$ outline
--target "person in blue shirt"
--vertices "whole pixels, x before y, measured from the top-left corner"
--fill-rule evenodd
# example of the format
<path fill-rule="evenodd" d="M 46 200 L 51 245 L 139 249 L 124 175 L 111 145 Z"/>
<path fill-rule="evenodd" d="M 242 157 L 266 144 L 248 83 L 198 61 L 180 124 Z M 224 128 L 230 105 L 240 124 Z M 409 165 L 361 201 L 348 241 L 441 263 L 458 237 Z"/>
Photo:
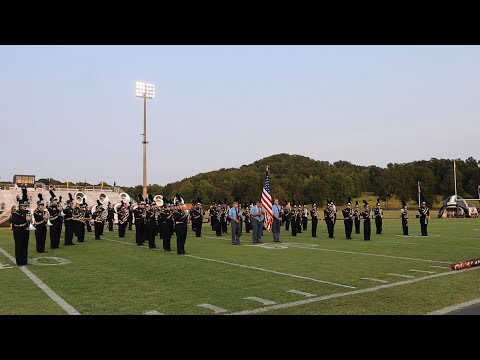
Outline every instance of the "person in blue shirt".
<path fill-rule="evenodd" d="M 239 208 L 238 207 L 238 203 L 236 200 L 233 204 L 233 207 L 229 210 L 228 214 L 228 218 L 229 218 L 231 222 L 232 240 L 232 245 L 240 245 L 241 229 L 241 225 L 240 221 L 241 213 Z"/>
<path fill-rule="evenodd" d="M 282 216 L 282 211 L 279 205 L 279 203 L 278 199 L 274 199 L 274 204 L 272 207 L 273 214 L 273 218 L 272 231 L 274 239 L 274 242 L 280 242 L 280 228 Z"/>
<path fill-rule="evenodd" d="M 252 206 L 250 214 L 251 214 L 251 222 L 253 233 L 253 243 L 261 243 L 261 239 L 263 228 L 265 213 L 265 211 L 262 206 L 261 201 L 257 201 L 256 205 Z"/>

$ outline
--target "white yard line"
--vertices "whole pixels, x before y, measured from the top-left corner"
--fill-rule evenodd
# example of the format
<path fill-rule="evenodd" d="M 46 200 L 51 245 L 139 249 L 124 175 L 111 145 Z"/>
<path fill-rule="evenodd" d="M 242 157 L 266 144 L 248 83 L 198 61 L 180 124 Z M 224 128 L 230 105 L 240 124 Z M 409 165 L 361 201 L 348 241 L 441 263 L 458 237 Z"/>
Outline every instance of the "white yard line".
<path fill-rule="evenodd" d="M 407 275 L 392 273 L 387 273 L 387 275 L 396 276 L 406 278 L 413 278 L 415 277 L 411 275 Z"/>
<path fill-rule="evenodd" d="M 264 299 L 257 297 L 247 297 L 243 299 L 250 300 L 262 303 L 264 305 L 272 305 L 276 304 L 275 302 L 270 300 Z"/>
<path fill-rule="evenodd" d="M 203 260 L 225 264 L 235 266 L 262 271 L 290 277 L 302 279 L 321 283 L 333 285 L 346 288 L 355 289 L 355 287 L 347 285 L 317 279 L 293 274 L 285 273 L 277 271 L 246 265 L 234 263 L 229 262 L 220 260 L 212 259 L 191 255 L 185 255 L 185 256 Z"/>
<path fill-rule="evenodd" d="M 155 310 L 151 311 L 148 311 L 143 314 L 147 315 L 164 315 L 164 314 L 157 311 L 153 311 Z"/>
<path fill-rule="evenodd" d="M 261 271 L 278 274 L 279 275 L 287 276 L 321 283 L 333 285 L 353 289 L 357 287 L 321 280 L 293 274 L 285 273 L 267 269 L 261 268 L 240 264 L 219 260 L 201 257 L 187 254 L 183 256 L 204 260 L 207 261 L 214 262 L 251 269 Z M 111 239 L 103 238 L 104 240 L 131 245 L 137 245 L 130 243 Z M 148 247 L 142 247 L 148 250 Z"/>
<path fill-rule="evenodd" d="M 473 305 L 479 304 L 480 303 L 480 299 L 475 299 L 470 301 L 446 307 L 442 309 L 427 313 L 426 315 L 442 315 L 447 314 L 454 311 L 463 309 Z"/>
<path fill-rule="evenodd" d="M 307 297 L 314 297 L 317 295 L 310 293 L 296 290 L 292 289 L 294 290 L 288 290 L 287 292 L 301 295 Z"/>
<path fill-rule="evenodd" d="M 24 265 L 18 268 L 23 272 L 46 294 L 58 305 L 70 315 L 80 315 L 80 313 L 63 299 L 55 292 L 42 281 L 28 269 Z M 14 257 L 10 255 L 7 251 L 0 247 L 0 252 L 5 255 L 8 259 L 14 263 L 17 263 Z"/>
<path fill-rule="evenodd" d="M 448 276 L 470 271 L 480 270 L 480 266 L 458 271 L 452 271 L 440 273 L 423 277 L 392 283 L 381 285 L 374 287 L 356 290 L 340 293 L 313 298 L 288 303 L 280 304 L 248 310 L 227 314 L 228 315 L 240 315 L 255 314 L 286 308 L 294 307 L 341 297 L 377 291 L 383 289 L 391 288 L 410 284 L 442 276 Z"/>
<path fill-rule="evenodd" d="M 313 250 L 331 252 L 344 253 L 356 255 L 368 256 L 381 257 L 398 259 L 407 260 L 427 262 L 434 263 L 442 263 L 451 264 L 451 262 L 447 261 L 436 260 L 424 259 L 405 257 L 388 255 L 370 253 L 358 252 L 330 249 L 321 248 L 317 248 L 311 247 L 309 243 L 305 243 L 306 246 L 299 246 L 301 245 L 292 246 L 292 248 L 308 249 Z M 114 240 L 106 238 L 102 238 L 109 241 L 114 241 L 131 245 L 137 245 L 135 244 Z M 259 247 L 266 244 L 261 244 L 259 245 L 255 245 Z M 283 245 L 288 245 L 288 243 L 284 243 Z M 278 244 L 282 246 L 282 243 Z M 300 244 L 299 242 L 294 244 Z M 206 235 L 202 237 L 207 237 Z M 228 238 L 224 240 L 229 240 Z"/>
<path fill-rule="evenodd" d="M 433 274 L 438 273 L 434 271 L 418 270 L 414 269 L 410 269 L 409 271 L 414 272 L 418 272 L 422 273 Z"/>
<path fill-rule="evenodd" d="M 200 304 L 196 305 L 196 306 L 205 308 L 214 311 L 214 313 L 223 313 L 229 311 L 223 308 L 219 307 L 218 307 L 214 305 L 208 304 Z"/>
<path fill-rule="evenodd" d="M 390 282 L 385 280 L 373 278 L 360 278 L 363 280 L 367 280 L 383 283 L 388 283 Z"/>

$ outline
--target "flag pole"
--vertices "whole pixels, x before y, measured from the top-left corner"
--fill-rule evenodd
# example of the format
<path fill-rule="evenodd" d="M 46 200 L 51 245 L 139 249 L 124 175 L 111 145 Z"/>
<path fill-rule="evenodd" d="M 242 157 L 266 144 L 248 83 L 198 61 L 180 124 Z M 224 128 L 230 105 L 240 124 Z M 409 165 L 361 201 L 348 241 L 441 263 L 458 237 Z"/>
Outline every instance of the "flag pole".
<path fill-rule="evenodd" d="M 457 189 L 456 174 L 456 168 L 455 159 L 453 164 L 454 172 L 454 177 L 455 191 L 455 195 L 457 195 Z"/>
<path fill-rule="evenodd" d="M 421 198 L 420 191 L 420 183 L 418 180 L 417 184 L 418 186 L 417 190 L 418 188 L 418 201 L 419 207 L 421 206 L 420 202 Z"/>

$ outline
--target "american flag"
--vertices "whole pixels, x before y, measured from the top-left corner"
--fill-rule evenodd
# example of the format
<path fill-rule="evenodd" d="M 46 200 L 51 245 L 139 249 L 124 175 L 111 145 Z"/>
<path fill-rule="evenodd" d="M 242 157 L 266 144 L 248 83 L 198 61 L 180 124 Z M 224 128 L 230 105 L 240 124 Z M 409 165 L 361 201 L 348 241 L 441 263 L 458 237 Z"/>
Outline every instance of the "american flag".
<path fill-rule="evenodd" d="M 272 227 L 273 219 L 272 203 L 270 183 L 268 172 L 268 166 L 267 168 L 266 175 L 263 188 L 261 200 L 262 205 L 266 212 L 265 215 L 265 219 L 264 223 L 266 228 L 268 232 L 270 232 Z"/>

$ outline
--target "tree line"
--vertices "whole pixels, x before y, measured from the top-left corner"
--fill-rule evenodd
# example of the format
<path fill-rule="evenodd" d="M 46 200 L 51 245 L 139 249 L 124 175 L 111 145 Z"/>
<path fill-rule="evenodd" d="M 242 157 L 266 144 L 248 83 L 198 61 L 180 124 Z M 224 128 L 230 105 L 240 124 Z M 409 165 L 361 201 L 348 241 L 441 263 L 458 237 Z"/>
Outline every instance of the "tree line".
<path fill-rule="evenodd" d="M 287 201 L 310 204 L 311 200 L 323 205 L 327 199 L 333 199 L 336 204 L 344 204 L 349 196 L 357 197 L 366 192 L 375 193 L 383 202 L 393 197 L 401 201 L 416 201 L 418 197 L 417 181 L 420 182 L 421 191 L 428 206 L 435 205 L 436 195 L 443 199 L 454 194 L 453 159 L 433 159 L 404 163 L 389 163 L 386 168 L 375 166 L 359 166 L 346 161 L 333 162 L 321 161 L 298 155 L 277 154 L 237 168 L 222 169 L 196 175 L 164 186 L 152 184 L 147 187 L 148 193 L 154 195 L 160 194 L 169 199 L 173 199 L 176 193 L 180 194 L 187 203 L 199 197 L 205 205 L 217 200 L 231 202 L 235 200 L 245 203 L 258 200 L 261 194 L 265 177 L 265 168 L 269 165 L 272 196 L 278 198 L 282 204 Z M 465 198 L 477 198 L 480 184 L 480 162 L 470 156 L 467 160 L 456 159 L 457 194 Z M 127 187 L 117 184 L 135 198 L 144 191 L 142 185 Z M 59 185 L 66 183 L 53 179 L 38 179 L 46 184 Z M 81 182 L 77 183 L 70 182 L 70 186 L 85 186 L 90 184 Z M 105 181 L 103 186 L 112 186 Z"/>
<path fill-rule="evenodd" d="M 402 201 L 418 200 L 417 182 L 420 182 L 421 191 L 428 206 L 434 205 L 436 194 L 444 199 L 454 193 L 453 159 L 432 159 L 399 164 L 390 162 L 385 169 L 374 165 L 360 166 L 346 161 L 333 162 L 319 161 L 299 155 L 277 154 L 237 168 L 222 169 L 200 174 L 162 186 L 156 184 L 147 186 L 148 193 L 153 195 L 160 194 L 169 199 L 173 199 L 176 193 L 180 194 L 187 203 L 199 197 L 205 205 L 217 200 L 231 202 L 235 200 L 245 203 L 258 200 L 261 194 L 265 177 L 265 168 L 269 167 L 272 196 L 279 198 L 280 202 L 308 203 L 312 200 L 322 205 L 327 199 L 333 199 L 336 204 L 344 204 L 349 196 L 357 197 L 366 192 L 372 192 L 383 200 L 394 197 Z M 456 159 L 457 185 L 457 194 L 465 198 L 477 198 L 480 181 L 480 162 L 471 157 L 465 160 Z M 142 193 L 142 185 L 134 187 L 122 187 L 134 197 Z"/>

